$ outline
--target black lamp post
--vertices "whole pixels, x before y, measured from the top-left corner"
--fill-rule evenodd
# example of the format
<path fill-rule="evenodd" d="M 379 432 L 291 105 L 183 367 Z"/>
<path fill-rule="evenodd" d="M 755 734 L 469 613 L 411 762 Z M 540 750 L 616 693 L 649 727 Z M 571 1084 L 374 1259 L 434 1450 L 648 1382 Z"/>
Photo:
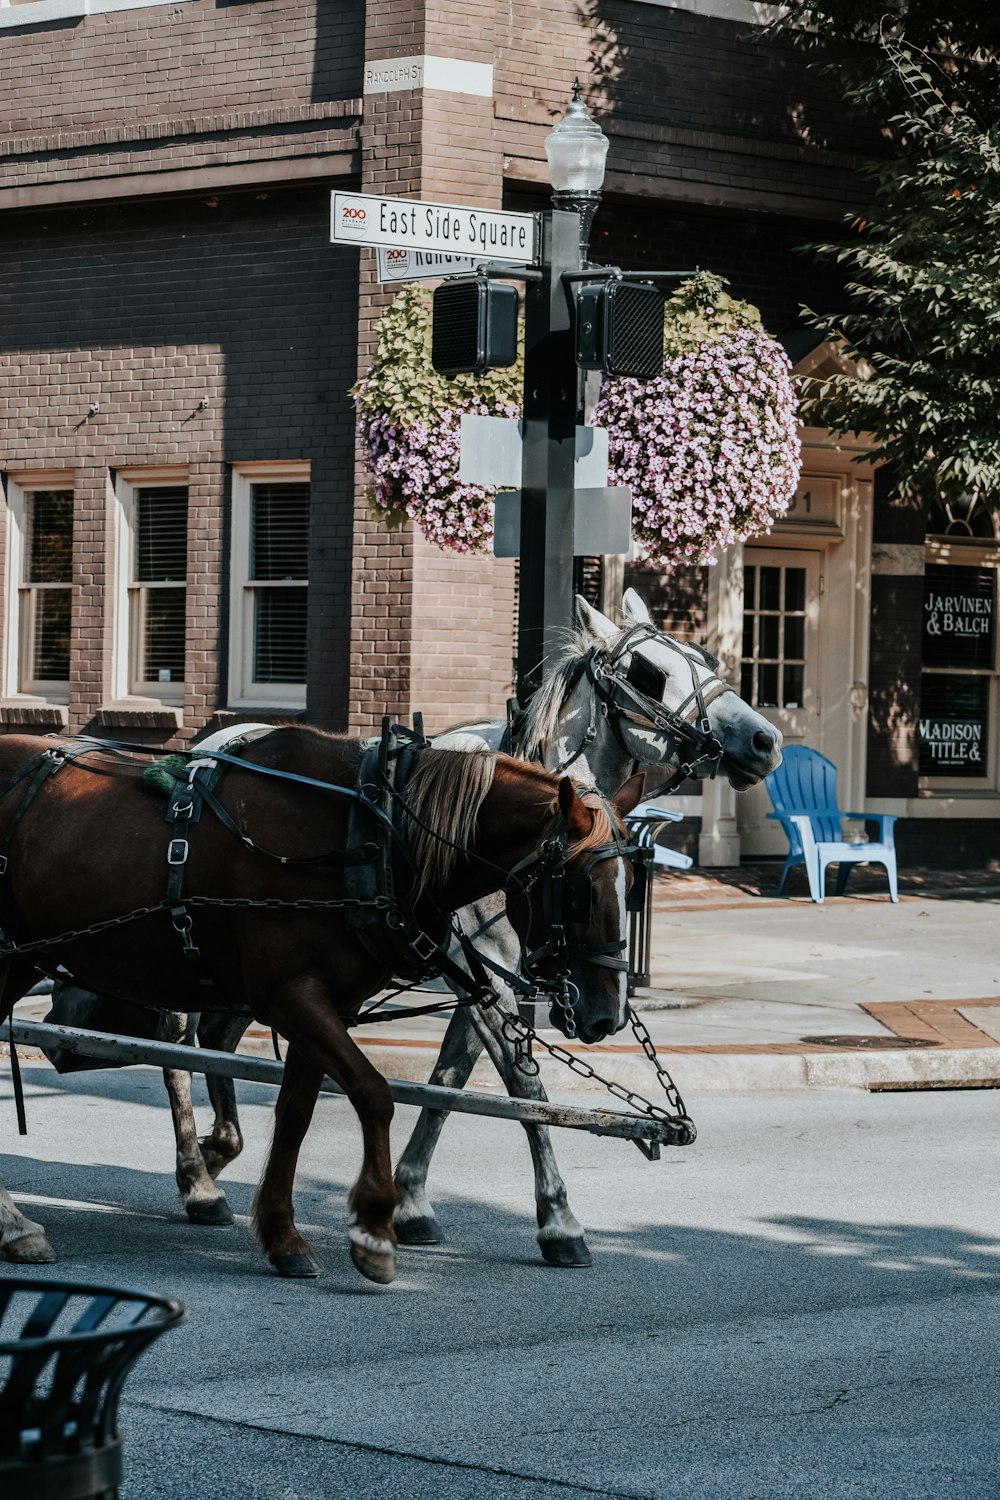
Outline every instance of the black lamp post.
<path fill-rule="evenodd" d="M 578 79 L 567 112 L 545 141 L 555 208 L 542 214 L 540 276 L 527 282 L 525 296 L 525 367 L 520 534 L 520 594 L 518 648 L 518 699 L 524 705 L 539 686 L 563 633 L 574 619 L 574 539 L 575 517 L 574 468 L 577 423 L 582 407 L 582 373 L 577 366 L 574 327 L 575 284 L 586 262 L 590 229 L 599 203 L 609 142 L 582 103 Z"/>

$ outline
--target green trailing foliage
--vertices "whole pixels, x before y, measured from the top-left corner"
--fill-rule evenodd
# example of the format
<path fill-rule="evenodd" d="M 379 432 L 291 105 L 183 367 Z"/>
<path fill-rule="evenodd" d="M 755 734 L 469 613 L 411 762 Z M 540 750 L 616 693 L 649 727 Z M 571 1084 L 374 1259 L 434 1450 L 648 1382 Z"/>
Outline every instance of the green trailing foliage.
<path fill-rule="evenodd" d="M 1000 98 L 986 101 L 962 70 L 945 67 L 950 45 L 939 33 L 934 56 L 896 37 L 884 23 L 877 48 L 869 49 L 882 71 L 882 98 L 895 91 L 903 105 L 889 122 L 895 154 L 867 169 L 873 188 L 870 207 L 852 218 L 846 242 L 805 247 L 820 258 L 838 265 L 845 277 L 844 305 L 833 313 L 808 312 L 808 320 L 858 362 L 859 373 L 806 382 L 802 395 L 805 420 L 842 432 L 866 432 L 875 439 L 874 457 L 894 465 L 899 487 L 955 498 L 967 492 L 1000 505 L 1000 428 L 995 417 L 1000 380 Z M 846 26 L 851 15 L 875 15 L 873 6 L 822 1 Z M 918 10 L 922 26 L 934 34 L 944 7 L 927 3 Z M 975 76 L 980 84 L 992 65 L 980 59 Z M 970 4 L 957 10 L 965 22 L 976 8 Z"/>

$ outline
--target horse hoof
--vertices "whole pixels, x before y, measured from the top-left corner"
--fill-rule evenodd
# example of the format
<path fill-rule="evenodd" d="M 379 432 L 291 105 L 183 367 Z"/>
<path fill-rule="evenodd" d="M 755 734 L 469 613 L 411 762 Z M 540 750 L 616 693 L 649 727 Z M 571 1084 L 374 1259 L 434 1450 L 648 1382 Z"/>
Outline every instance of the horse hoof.
<path fill-rule="evenodd" d="M 350 1249 L 352 1259 L 355 1266 L 364 1277 L 373 1282 L 386 1285 L 392 1283 L 396 1278 L 396 1265 L 394 1253 L 374 1252 L 353 1242 Z"/>
<path fill-rule="evenodd" d="M 3 1246 L 2 1253 L 8 1261 L 17 1264 L 50 1264 L 56 1261 L 56 1253 L 44 1234 L 32 1234 L 21 1238 Z"/>
<path fill-rule="evenodd" d="M 443 1238 L 436 1219 L 433 1215 L 424 1215 L 417 1217 L 393 1221 L 398 1242 L 408 1246 L 431 1245 L 440 1243 Z"/>
<path fill-rule="evenodd" d="M 190 1222 L 197 1225 L 218 1227 L 233 1225 L 234 1217 L 225 1197 L 214 1200 L 189 1202 L 185 1206 L 185 1211 Z"/>
<path fill-rule="evenodd" d="M 548 1264 L 561 1268 L 586 1268 L 593 1265 L 593 1257 L 583 1237 L 569 1237 L 539 1239 L 539 1244 L 543 1258 Z"/>
<path fill-rule="evenodd" d="M 381 1284 L 389 1284 L 396 1279 L 395 1247 L 391 1240 L 373 1235 L 354 1223 L 349 1229 L 350 1251 L 353 1262 L 361 1274 L 371 1281 Z"/>
<path fill-rule="evenodd" d="M 294 1279 L 316 1279 L 321 1273 L 321 1265 L 317 1258 L 310 1253 L 275 1253 L 269 1256 L 270 1263 L 279 1276 Z"/>

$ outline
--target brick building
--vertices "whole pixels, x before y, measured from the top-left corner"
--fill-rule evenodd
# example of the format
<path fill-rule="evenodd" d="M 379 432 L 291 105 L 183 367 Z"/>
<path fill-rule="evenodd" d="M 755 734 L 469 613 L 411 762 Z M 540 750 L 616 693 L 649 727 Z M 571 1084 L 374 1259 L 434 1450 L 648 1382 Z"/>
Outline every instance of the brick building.
<path fill-rule="evenodd" d="M 65 728 L 180 743 L 228 721 L 303 715 L 323 727 L 369 730 L 384 712 L 422 710 L 431 726 L 501 708 L 510 689 L 515 581 L 511 563 L 446 557 L 409 532 L 389 533 L 369 520 L 355 464 L 350 386 L 366 365 L 385 292 L 374 279 L 374 254 L 329 243 L 331 187 L 528 210 L 547 204 L 544 140 L 578 76 L 611 142 L 604 198 L 591 241 L 594 258 L 637 268 L 701 264 L 724 274 L 794 349 L 800 303 L 825 297 L 825 274 L 795 247 L 832 233 L 862 193 L 856 167 L 878 142 L 845 116 L 834 85 L 804 70 L 788 43 L 761 40 L 749 0 L 419 0 L 358 6 L 334 0 L 0 0 L 0 464 L 4 486 L 1 721 L 6 728 Z M 668 579 L 628 572 L 666 624 L 711 640 L 769 714 L 837 761 L 849 805 L 907 814 L 900 840 L 909 856 L 988 857 L 997 828 L 998 767 L 993 639 L 996 545 L 990 520 L 893 507 L 851 447 L 807 431 L 804 481 L 793 516 L 774 535 L 704 574 Z M 682 802 L 706 862 L 771 849 L 761 802 L 713 787 Z M 952 655 L 921 628 L 935 598 L 985 601 L 988 646 Z M 610 560 L 604 574 L 609 599 L 625 580 Z M 958 670 L 960 712 L 941 691 Z"/>

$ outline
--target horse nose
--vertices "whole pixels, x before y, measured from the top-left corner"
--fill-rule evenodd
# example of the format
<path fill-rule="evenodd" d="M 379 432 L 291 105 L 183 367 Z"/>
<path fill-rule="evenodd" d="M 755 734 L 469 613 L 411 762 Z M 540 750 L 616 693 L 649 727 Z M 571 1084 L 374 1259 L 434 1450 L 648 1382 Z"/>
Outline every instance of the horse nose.
<path fill-rule="evenodd" d="M 762 756 L 770 756 L 779 746 L 782 738 L 780 732 L 771 727 L 758 729 L 753 736 L 752 743 L 754 750 Z"/>

